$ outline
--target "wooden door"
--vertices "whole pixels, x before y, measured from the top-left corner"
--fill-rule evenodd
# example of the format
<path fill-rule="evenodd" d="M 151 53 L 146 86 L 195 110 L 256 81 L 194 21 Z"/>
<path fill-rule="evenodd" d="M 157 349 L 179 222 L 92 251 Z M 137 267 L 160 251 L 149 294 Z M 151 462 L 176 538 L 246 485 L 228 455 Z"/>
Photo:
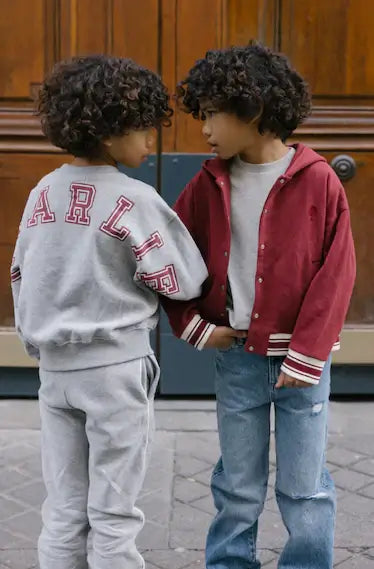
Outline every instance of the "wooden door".
<path fill-rule="evenodd" d="M 354 174 L 345 184 L 352 212 L 352 222 L 358 258 L 358 275 L 345 333 L 348 337 L 338 358 L 342 361 L 374 361 L 374 258 L 372 254 L 374 201 L 372 186 L 374 175 L 374 48 L 371 35 L 374 24 L 374 4 L 365 0 L 129 0 L 13 0 L 0 15 L 0 189 L 2 199 L 0 242 L 0 326 L 5 334 L 12 334 L 13 315 L 8 276 L 9 266 L 22 208 L 30 189 L 43 174 L 67 158 L 46 141 L 32 112 L 34 94 L 45 74 L 57 60 L 76 54 L 104 52 L 133 57 L 140 63 L 160 72 L 172 91 L 191 65 L 209 49 L 244 43 L 254 37 L 285 53 L 310 83 L 314 96 L 314 112 L 306 124 L 296 132 L 294 139 L 306 142 L 332 162 L 336 158 L 340 175 Z M 207 152 L 200 124 L 187 115 L 178 112 L 171 128 L 163 130 L 162 147 L 164 152 Z M 0 365 L 7 361 L 0 341 Z"/>

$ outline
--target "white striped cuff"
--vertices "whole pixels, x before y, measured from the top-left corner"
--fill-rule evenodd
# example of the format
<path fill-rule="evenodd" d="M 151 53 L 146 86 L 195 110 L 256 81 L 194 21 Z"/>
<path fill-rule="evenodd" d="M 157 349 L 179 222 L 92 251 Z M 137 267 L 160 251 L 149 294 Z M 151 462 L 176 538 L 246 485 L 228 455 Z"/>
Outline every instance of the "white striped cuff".
<path fill-rule="evenodd" d="M 326 361 L 319 360 L 315 358 L 306 356 L 300 353 L 290 349 L 286 357 L 281 366 L 281 370 L 285 373 L 296 379 L 313 384 L 318 384 Z"/>
<path fill-rule="evenodd" d="M 203 349 L 208 339 L 213 331 L 216 327 L 215 325 L 208 322 L 200 317 L 200 315 L 195 315 L 191 320 L 181 335 L 181 339 L 188 342 L 200 351 Z"/>

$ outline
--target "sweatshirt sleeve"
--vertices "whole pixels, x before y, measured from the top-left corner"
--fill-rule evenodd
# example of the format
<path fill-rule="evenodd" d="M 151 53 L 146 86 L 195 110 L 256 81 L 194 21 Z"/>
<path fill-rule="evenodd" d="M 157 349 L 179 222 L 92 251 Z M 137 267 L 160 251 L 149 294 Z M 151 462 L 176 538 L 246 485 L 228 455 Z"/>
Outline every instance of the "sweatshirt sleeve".
<path fill-rule="evenodd" d="M 136 259 L 137 266 L 136 279 L 159 294 L 180 301 L 188 300 L 200 296 L 203 284 L 208 275 L 205 264 L 196 245 L 187 229 L 177 215 L 165 205 L 165 209 L 160 218 L 155 217 L 151 224 L 153 228 L 151 232 L 143 242 L 133 244 L 132 248 Z"/>
<path fill-rule="evenodd" d="M 201 317 L 198 306 L 198 299 L 186 301 L 177 300 L 171 297 L 162 297 L 161 302 L 162 306 L 166 313 L 171 327 L 175 335 L 179 338 L 189 343 L 199 350 L 203 349 L 206 343 L 216 326 Z M 193 195 L 193 188 L 192 184 L 188 184 L 178 199 L 174 207 L 174 210 L 187 228 L 193 239 L 198 243 L 197 234 L 195 228 L 195 213 Z"/>
<path fill-rule="evenodd" d="M 356 271 L 355 254 L 348 206 L 343 189 L 337 179 L 333 179 L 332 184 L 339 184 L 339 196 L 335 204 L 331 204 L 327 216 L 327 242 L 325 246 L 324 262 L 312 281 L 305 295 L 294 329 L 288 353 L 282 365 L 282 371 L 295 378 L 311 384 L 318 384 L 324 365 L 340 334 L 347 313 L 354 284 Z"/>
<path fill-rule="evenodd" d="M 22 263 L 20 245 L 21 239 L 22 221 L 16 243 L 11 265 L 11 284 L 14 308 L 15 326 L 17 333 L 23 344 L 28 355 L 39 360 L 39 352 L 38 348 L 31 344 L 24 338 L 20 324 L 19 313 L 19 299 L 22 280 L 22 269 L 21 267 Z"/>

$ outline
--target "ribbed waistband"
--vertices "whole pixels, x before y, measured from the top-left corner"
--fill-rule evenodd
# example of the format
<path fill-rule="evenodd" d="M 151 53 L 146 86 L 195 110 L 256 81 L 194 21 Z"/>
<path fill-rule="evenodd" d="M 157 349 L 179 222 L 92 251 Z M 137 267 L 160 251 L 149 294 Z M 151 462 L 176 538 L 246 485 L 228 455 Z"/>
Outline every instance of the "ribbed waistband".
<path fill-rule="evenodd" d="M 90 343 L 69 343 L 61 346 L 45 347 L 40 347 L 40 367 L 47 371 L 68 371 L 80 369 L 92 368 L 126 362 L 152 354 L 153 350 L 150 344 L 150 337 L 148 329 L 134 329 L 122 333 L 118 338 L 109 340 L 95 340 Z"/>

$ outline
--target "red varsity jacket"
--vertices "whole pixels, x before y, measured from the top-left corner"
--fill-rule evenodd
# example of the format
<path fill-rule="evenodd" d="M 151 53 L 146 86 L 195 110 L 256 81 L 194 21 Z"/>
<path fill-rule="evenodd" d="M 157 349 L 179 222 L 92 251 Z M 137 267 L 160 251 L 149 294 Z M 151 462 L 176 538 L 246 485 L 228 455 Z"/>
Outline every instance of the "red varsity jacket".
<path fill-rule="evenodd" d="M 245 349 L 249 352 L 270 356 L 286 356 L 281 367 L 289 375 L 310 383 L 318 383 L 324 364 L 332 350 L 339 349 L 339 336 L 347 312 L 355 278 L 355 257 L 348 204 L 342 185 L 324 158 L 302 144 L 297 144 L 295 156 L 285 174 L 277 180 L 269 194 L 260 219 L 257 270 L 255 285 L 255 299 Z M 182 302 L 164 299 L 163 305 L 175 334 L 201 350 L 216 325 L 229 325 L 226 308 L 230 246 L 230 189 L 229 162 L 217 157 L 205 162 L 202 168 L 182 192 L 175 206 L 176 211 L 193 236 L 208 267 L 209 276 L 204 285 L 202 296 L 194 301 Z"/>

